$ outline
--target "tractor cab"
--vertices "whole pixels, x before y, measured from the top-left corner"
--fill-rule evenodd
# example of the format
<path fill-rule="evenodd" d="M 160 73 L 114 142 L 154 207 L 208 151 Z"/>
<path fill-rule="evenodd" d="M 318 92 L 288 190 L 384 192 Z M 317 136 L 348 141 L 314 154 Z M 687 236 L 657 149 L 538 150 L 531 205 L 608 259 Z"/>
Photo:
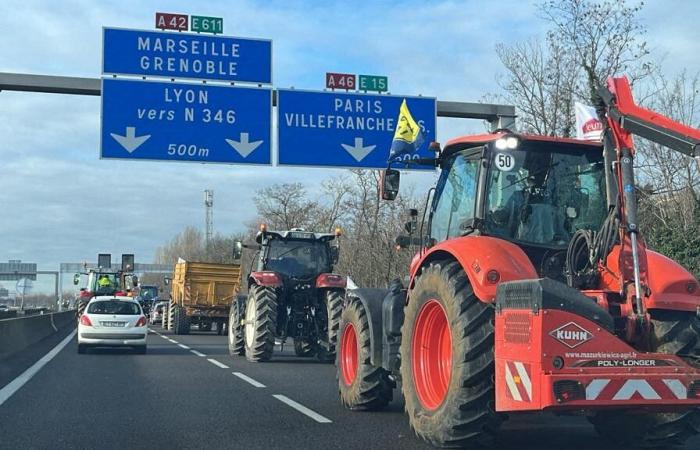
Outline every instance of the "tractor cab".
<path fill-rule="evenodd" d="M 285 285 L 308 281 L 314 281 L 319 274 L 331 273 L 338 258 L 338 247 L 330 244 L 338 235 L 332 234 L 307 232 L 301 229 L 294 229 L 287 231 L 270 231 L 260 230 L 256 237 L 256 241 L 260 246 L 260 252 L 257 259 L 257 270 L 274 272 L 280 275 Z"/>
<path fill-rule="evenodd" d="M 438 151 L 435 163 L 442 170 L 432 198 L 427 205 L 427 230 L 423 230 L 423 246 L 429 247 L 445 240 L 473 234 L 492 236 L 515 243 L 523 249 L 539 272 L 540 276 L 563 280 L 567 246 L 578 229 L 599 229 L 607 215 L 605 165 L 602 145 L 578 140 L 512 134 L 507 131 L 493 134 L 464 137 L 450 141 L 442 151 Z"/>

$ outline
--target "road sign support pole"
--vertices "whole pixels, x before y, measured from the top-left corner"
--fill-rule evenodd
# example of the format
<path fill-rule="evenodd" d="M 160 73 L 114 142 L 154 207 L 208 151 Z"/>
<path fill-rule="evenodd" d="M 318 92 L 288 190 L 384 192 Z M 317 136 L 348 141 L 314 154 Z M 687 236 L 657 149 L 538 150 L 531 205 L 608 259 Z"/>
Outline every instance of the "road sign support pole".
<path fill-rule="evenodd" d="M 71 77 L 0 72 L 0 90 L 80 95 L 101 96 L 100 78 Z M 474 119 L 489 121 L 492 131 L 501 128 L 514 129 L 516 115 L 514 106 L 510 105 L 465 102 L 437 101 L 437 117 L 444 117 Z M 273 106 L 277 106 L 277 91 L 273 89 Z"/>

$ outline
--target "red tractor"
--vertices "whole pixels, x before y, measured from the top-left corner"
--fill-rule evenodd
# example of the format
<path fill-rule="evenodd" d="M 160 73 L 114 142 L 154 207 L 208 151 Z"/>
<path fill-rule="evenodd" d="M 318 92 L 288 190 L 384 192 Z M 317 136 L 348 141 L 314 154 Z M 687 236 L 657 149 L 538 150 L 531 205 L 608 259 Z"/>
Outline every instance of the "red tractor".
<path fill-rule="evenodd" d="M 406 289 L 397 281 L 388 289 L 360 289 L 348 292 L 341 318 L 337 365 L 341 401 L 352 410 L 382 409 L 392 398 L 393 389 L 400 383 L 411 425 L 418 435 L 435 446 L 475 448 L 493 443 L 506 412 L 545 411 L 586 415 L 600 434 L 624 446 L 671 447 L 700 432 L 700 286 L 692 274 L 673 261 L 646 248 L 637 221 L 637 201 L 633 170 L 634 152 L 632 133 L 694 157 L 699 154 L 700 132 L 635 105 L 627 79 L 612 77 L 600 92 L 599 114 L 605 126 L 603 143 L 518 134 L 506 130 L 454 139 L 441 150 L 435 143 L 436 158 L 418 161 L 440 166 L 441 174 L 419 225 L 416 210 L 398 244 L 420 248 L 410 264 L 410 281 Z M 400 172 L 387 168 L 382 177 L 382 197 L 390 201 L 397 196 Z"/>

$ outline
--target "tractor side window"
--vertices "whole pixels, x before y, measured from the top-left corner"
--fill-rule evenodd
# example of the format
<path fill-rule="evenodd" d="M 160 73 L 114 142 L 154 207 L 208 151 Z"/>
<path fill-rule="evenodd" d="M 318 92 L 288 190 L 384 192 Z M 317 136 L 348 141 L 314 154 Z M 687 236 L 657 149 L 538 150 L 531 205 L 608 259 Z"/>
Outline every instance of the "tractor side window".
<path fill-rule="evenodd" d="M 462 154 L 457 154 L 443 171 L 443 176 L 439 182 L 437 195 L 433 213 L 431 228 L 431 237 L 439 242 L 462 235 L 465 223 L 474 217 L 476 185 L 479 159 L 469 159 Z"/>

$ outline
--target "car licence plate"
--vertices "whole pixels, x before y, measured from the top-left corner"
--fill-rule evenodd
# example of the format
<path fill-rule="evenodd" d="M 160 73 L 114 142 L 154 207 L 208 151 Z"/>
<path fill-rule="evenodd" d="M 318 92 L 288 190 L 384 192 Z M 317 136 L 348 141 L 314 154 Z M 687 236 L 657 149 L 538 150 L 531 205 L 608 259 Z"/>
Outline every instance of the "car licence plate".
<path fill-rule="evenodd" d="M 104 321 L 106 322 L 101 322 L 102 325 L 106 327 L 123 327 L 125 326 L 125 322 L 118 322 Z"/>

